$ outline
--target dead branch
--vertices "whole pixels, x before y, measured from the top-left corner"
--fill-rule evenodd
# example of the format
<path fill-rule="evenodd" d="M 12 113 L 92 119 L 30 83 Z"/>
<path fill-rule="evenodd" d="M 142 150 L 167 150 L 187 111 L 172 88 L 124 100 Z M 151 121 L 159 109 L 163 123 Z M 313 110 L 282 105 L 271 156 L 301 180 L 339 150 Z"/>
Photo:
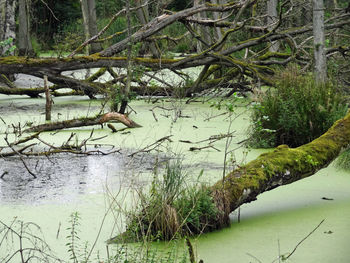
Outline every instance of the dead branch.
<path fill-rule="evenodd" d="M 107 57 L 112 56 L 120 52 L 126 48 L 128 43 L 136 43 L 142 41 L 158 32 L 167 26 L 175 22 L 180 20 L 194 15 L 201 12 L 208 11 L 225 12 L 230 11 L 233 9 L 239 9 L 242 5 L 242 3 L 229 3 L 225 5 L 212 5 L 208 4 L 200 5 L 180 11 L 171 15 L 167 14 L 164 14 L 151 20 L 148 24 L 144 26 L 134 34 L 115 44 L 100 53 L 102 56 Z M 249 1 L 251 4 L 256 1 Z"/>
<path fill-rule="evenodd" d="M 30 175 L 32 175 L 35 180 L 37 178 L 36 174 L 33 173 L 29 168 L 23 158 L 21 153 L 19 152 L 9 143 L 7 135 L 6 135 L 4 139 L 8 146 L 20 159 L 26 169 Z"/>
<path fill-rule="evenodd" d="M 198 147 L 191 147 L 190 146 L 189 151 L 199 151 L 205 149 L 211 148 L 219 152 L 221 151 L 212 145 L 206 145 L 208 146 Z"/>
<path fill-rule="evenodd" d="M 142 153 L 147 153 L 157 148 L 165 141 L 171 141 L 170 138 L 173 135 L 169 135 L 164 137 L 163 137 L 159 139 L 153 143 L 149 145 L 148 145 L 140 150 L 139 150 L 128 155 L 128 157 L 132 157 L 137 154 Z"/>
<path fill-rule="evenodd" d="M 291 253 L 290 252 L 288 256 L 283 259 L 286 260 L 294 254 L 294 253 L 301 244 L 310 236 L 320 227 L 325 220 L 324 218 L 312 231 L 299 242 L 298 243 L 294 248 L 292 252 Z"/>
<path fill-rule="evenodd" d="M 105 114 L 92 117 L 87 117 L 76 119 L 47 123 L 31 127 L 25 130 L 24 132 L 37 132 L 50 131 L 64 129 L 80 127 L 96 125 L 100 125 L 107 122 L 111 121 L 115 121 L 119 122 L 123 124 L 129 128 L 136 128 L 141 126 L 130 119 L 126 115 L 115 112 L 110 112 Z"/>

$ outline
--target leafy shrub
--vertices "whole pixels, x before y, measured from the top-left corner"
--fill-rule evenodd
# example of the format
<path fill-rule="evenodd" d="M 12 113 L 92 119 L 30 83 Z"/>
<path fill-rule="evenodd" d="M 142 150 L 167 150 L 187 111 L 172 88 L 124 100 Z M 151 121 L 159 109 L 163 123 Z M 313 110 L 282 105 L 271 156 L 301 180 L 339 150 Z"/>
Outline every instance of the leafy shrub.
<path fill-rule="evenodd" d="M 5 57 L 6 56 L 10 55 L 15 51 L 16 47 L 13 43 L 13 38 L 9 37 L 11 38 L 7 38 L 6 40 L 0 41 L 0 57 L 2 53 Z"/>
<path fill-rule="evenodd" d="M 290 69 L 281 73 L 276 80 L 276 88 L 271 88 L 257 99 L 257 103 L 253 106 L 251 133 L 249 144 L 255 147 L 273 147 L 282 144 L 286 144 L 293 148 L 309 142 L 323 134 L 335 121 L 345 115 L 348 107 L 337 90 L 337 86 L 331 82 L 321 85 L 317 85 L 311 75 L 303 76 L 295 69 Z"/>

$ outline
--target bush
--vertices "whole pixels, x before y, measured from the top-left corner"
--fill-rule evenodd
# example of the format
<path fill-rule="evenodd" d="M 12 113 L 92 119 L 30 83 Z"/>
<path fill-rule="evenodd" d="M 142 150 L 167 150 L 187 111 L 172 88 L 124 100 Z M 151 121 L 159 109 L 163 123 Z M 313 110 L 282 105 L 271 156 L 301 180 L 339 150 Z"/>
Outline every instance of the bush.
<path fill-rule="evenodd" d="M 251 127 L 249 144 L 254 147 L 274 147 L 281 144 L 286 144 L 293 148 L 309 142 L 323 134 L 336 120 L 342 118 L 346 113 L 348 107 L 337 90 L 337 86 L 331 82 L 321 85 L 317 85 L 312 75 L 302 76 L 297 70 L 292 68 L 279 74 L 276 81 L 276 88 L 271 88 L 260 96 L 254 106 L 251 118 L 253 123 Z"/>

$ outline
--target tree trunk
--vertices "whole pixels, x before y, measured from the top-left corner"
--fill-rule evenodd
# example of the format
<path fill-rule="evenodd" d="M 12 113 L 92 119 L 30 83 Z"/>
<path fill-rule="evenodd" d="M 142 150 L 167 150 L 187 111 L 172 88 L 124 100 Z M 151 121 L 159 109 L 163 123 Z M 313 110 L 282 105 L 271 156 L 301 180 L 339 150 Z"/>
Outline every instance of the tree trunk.
<path fill-rule="evenodd" d="M 325 48 L 324 21 L 324 5 L 323 0 L 313 0 L 313 23 L 314 45 L 315 72 L 316 82 L 320 83 L 324 83 L 327 78 L 327 65 Z"/>
<path fill-rule="evenodd" d="M 131 59 L 132 43 L 130 42 L 128 43 L 127 54 L 127 64 L 126 68 L 127 72 L 127 77 L 126 84 L 122 87 L 121 92 L 122 99 L 121 101 L 121 105 L 119 111 L 119 113 L 124 114 L 126 110 L 128 102 L 129 99 L 128 99 L 130 91 L 131 81 L 132 76 L 131 65 Z M 128 0 L 126 3 L 127 27 L 128 35 L 129 38 L 131 35 L 131 18 L 130 7 L 130 3 Z"/>
<path fill-rule="evenodd" d="M 97 22 L 96 11 L 96 7 L 95 0 L 87 0 L 88 4 L 89 16 L 89 31 L 90 37 L 94 36 L 98 34 Z M 96 53 L 102 50 L 100 43 L 92 43 L 91 46 L 91 53 Z"/>
<path fill-rule="evenodd" d="M 148 5 L 145 0 L 135 0 L 136 7 L 138 7 L 136 14 L 140 22 L 143 26 L 147 24 L 149 21 L 149 16 Z M 142 53 L 147 53 L 148 47 L 151 52 L 153 58 L 160 58 L 160 53 L 158 48 L 155 42 L 151 42 L 149 45 L 146 43 L 141 43 L 143 44 L 142 51 L 143 49 Z M 142 6 L 145 5 L 146 3 L 146 6 Z"/>
<path fill-rule="evenodd" d="M 281 145 L 272 152 L 262 154 L 256 159 L 230 173 L 222 180 L 216 183 L 211 189 L 216 205 L 222 212 L 222 217 L 218 218 L 215 228 L 219 228 L 229 222 L 228 215 L 243 204 L 256 200 L 256 197 L 263 192 L 271 190 L 282 185 L 289 184 L 312 175 L 322 168 L 326 167 L 343 151 L 349 148 L 350 140 L 350 112 L 343 119 L 339 120 L 324 134 L 310 143 L 301 146 L 297 148 L 290 148 L 286 145 Z"/>
<path fill-rule="evenodd" d="M 206 49 L 210 46 L 212 41 L 210 31 L 208 28 L 200 25 L 197 25 L 196 30 L 199 35 L 200 41 L 197 42 L 197 53 L 198 53 Z M 200 12 L 195 16 L 199 19 L 206 19 L 207 17 L 206 11 L 201 11 L 203 12 Z M 197 7 L 203 4 L 203 0 L 194 0 L 194 7 Z"/>
<path fill-rule="evenodd" d="M 31 43 L 30 36 L 30 12 L 29 14 L 30 6 L 30 1 L 28 0 L 20 0 L 18 1 L 19 7 L 19 11 L 18 18 L 19 22 L 18 41 L 18 45 L 19 55 L 22 56 L 32 56 L 34 55 L 34 51 Z"/>
<path fill-rule="evenodd" d="M 205 218 L 203 225 L 197 228 L 199 232 L 188 232 L 189 226 L 177 226 L 176 229 L 185 229 L 186 235 L 195 234 L 199 234 L 223 228 L 230 224 L 229 214 L 238 208 L 243 204 L 256 200 L 258 195 L 283 185 L 289 184 L 310 176 L 314 174 L 321 169 L 327 166 L 343 151 L 350 147 L 350 112 L 344 118 L 335 122 L 331 128 L 324 134 L 310 143 L 301 146 L 297 148 L 290 148 L 286 145 L 281 145 L 271 152 L 262 154 L 256 159 L 237 169 L 231 172 L 211 187 L 209 189 L 213 202 L 218 211 L 215 218 L 208 220 L 206 215 L 196 214 L 197 218 Z M 145 229 L 151 233 L 161 233 L 160 237 L 167 238 L 165 231 L 167 230 L 168 224 L 165 228 L 162 224 L 157 225 L 149 222 L 146 216 L 143 226 L 143 220 L 138 221 L 142 226 L 138 229 Z M 125 242 L 133 242 L 140 241 L 138 235 L 143 233 L 135 233 L 135 224 L 132 228 L 121 234 L 107 241 L 110 242 L 118 242 L 121 240 Z M 148 211 L 142 211 L 142 217 Z M 174 238 L 171 234 L 168 238 Z M 147 205 L 144 209 L 148 209 Z"/>
<path fill-rule="evenodd" d="M 267 21 L 270 31 L 274 26 L 275 25 L 270 25 L 277 22 L 277 0 L 268 0 L 267 3 Z M 273 41 L 270 46 L 269 49 L 270 52 L 277 52 L 279 48 L 279 42 L 277 41 Z"/>
<path fill-rule="evenodd" d="M 95 0 L 80 0 L 81 4 L 82 11 L 84 23 L 84 29 L 86 40 L 87 40 L 94 36 L 98 34 L 96 11 Z M 91 43 L 91 44 L 88 49 L 88 53 L 91 54 L 96 53 L 102 50 L 101 44 L 97 43 Z"/>
<path fill-rule="evenodd" d="M 222 28 L 216 27 L 215 28 L 215 41 L 217 41 L 221 39 L 223 35 L 221 29 Z M 214 12 L 213 14 L 213 18 L 216 20 L 217 20 L 221 18 L 221 16 L 218 12 Z M 212 3 L 217 5 L 222 3 L 221 2 L 220 0 L 219 0 L 212 0 Z"/>
<path fill-rule="evenodd" d="M 16 33 L 15 32 L 16 28 L 15 19 L 15 15 L 16 1 L 14 0 L 0 0 L 0 41 L 3 41 L 8 39 L 12 37 L 13 41 L 10 45 L 14 45 L 14 41 L 16 37 Z M 5 55 L 5 52 L 11 47 L 4 47 L 0 46 L 0 56 Z M 13 55 L 14 52 L 13 52 L 9 55 Z"/>

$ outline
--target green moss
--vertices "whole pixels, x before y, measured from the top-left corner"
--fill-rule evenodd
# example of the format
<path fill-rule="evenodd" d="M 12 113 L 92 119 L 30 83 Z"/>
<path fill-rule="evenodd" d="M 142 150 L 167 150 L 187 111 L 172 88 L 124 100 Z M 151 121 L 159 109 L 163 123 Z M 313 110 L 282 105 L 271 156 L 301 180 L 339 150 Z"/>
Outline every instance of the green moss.
<path fill-rule="evenodd" d="M 98 53 L 88 56 L 76 56 L 72 58 L 33 58 L 13 56 L 5 57 L 0 57 L 0 64 L 7 64 L 5 65 L 17 64 L 37 65 L 38 66 L 48 64 L 52 64 L 58 62 L 58 61 L 63 62 L 70 62 L 74 61 L 87 62 L 91 62 L 101 60 L 110 60 L 125 61 L 128 59 L 125 57 L 103 57 Z M 134 60 L 135 62 L 148 63 L 154 64 L 155 63 L 160 63 L 167 64 L 177 62 L 181 59 L 164 59 L 142 58 L 135 58 Z"/>

